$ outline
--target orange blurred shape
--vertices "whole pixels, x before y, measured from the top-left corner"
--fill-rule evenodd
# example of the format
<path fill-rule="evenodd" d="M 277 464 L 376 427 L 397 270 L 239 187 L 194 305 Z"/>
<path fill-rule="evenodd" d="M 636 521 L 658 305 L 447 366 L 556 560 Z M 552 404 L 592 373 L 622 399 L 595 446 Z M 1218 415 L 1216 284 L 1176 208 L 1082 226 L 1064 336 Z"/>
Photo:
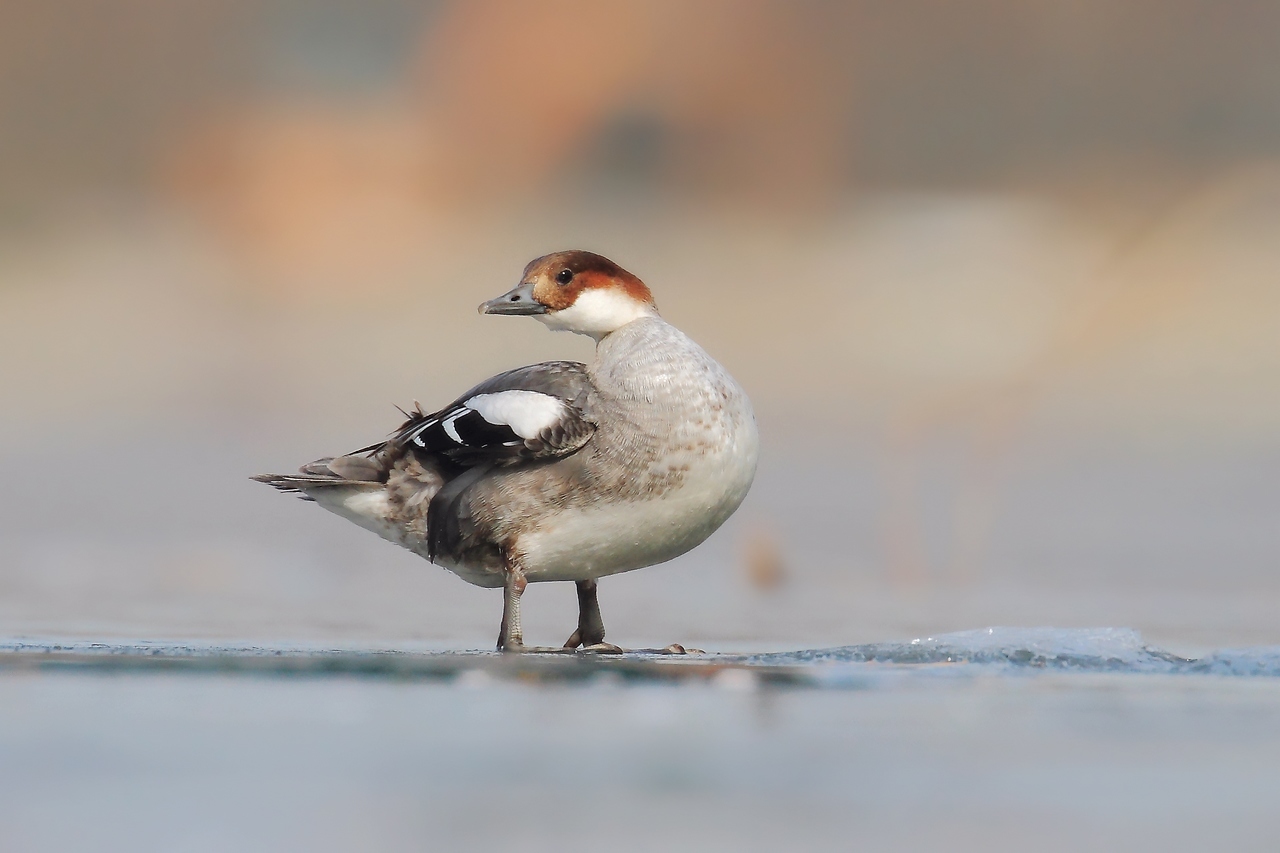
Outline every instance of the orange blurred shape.
<path fill-rule="evenodd" d="M 547 186 L 613 118 L 638 113 L 658 123 L 667 142 L 660 180 L 705 193 L 744 197 L 763 203 L 813 202 L 842 184 L 851 85 L 841 66 L 849 50 L 830 38 L 831 9 L 766 0 L 656 0 L 636 3 L 565 0 L 531 3 L 518 0 L 473 0 L 453 4 L 442 21 L 429 32 L 417 73 L 427 117 L 449 154 L 441 188 L 460 195 L 525 193 Z"/>
<path fill-rule="evenodd" d="M 622 3 L 590 0 L 471 0 L 454 4 L 426 31 L 414 66 L 381 97 L 302 105 L 291 101 L 246 106 L 204 119 L 179 138 L 166 159 L 165 180 L 176 195 L 204 214 L 250 256 L 287 271 L 361 270 L 409 252 L 432 212 L 450 214 L 523 202 L 563 203 L 560 181 L 581 182 L 582 161 L 618 121 L 636 116 L 658 130 L 654 162 L 643 178 L 659 186 L 711 200 L 745 201 L 776 212 L 819 205 L 843 188 L 849 75 L 837 73 L 834 41 L 822 37 L 824 17 L 812 8 L 762 0 Z"/>
<path fill-rule="evenodd" d="M 744 571 L 748 581 L 755 588 L 762 591 L 772 591 L 780 587 L 785 580 L 787 572 L 781 549 L 776 537 L 771 533 L 757 529 L 748 535 L 744 541 L 742 549 Z"/>
<path fill-rule="evenodd" d="M 331 107 L 250 108 L 209 118 L 193 129 L 171 151 L 163 173 L 170 190 L 201 213 L 253 259 L 283 273 L 359 272 L 378 259 L 391 259 L 411 250 L 422 228 L 427 207 L 423 187 L 427 166 L 427 147 L 421 125 L 408 112 L 387 107 Z"/>

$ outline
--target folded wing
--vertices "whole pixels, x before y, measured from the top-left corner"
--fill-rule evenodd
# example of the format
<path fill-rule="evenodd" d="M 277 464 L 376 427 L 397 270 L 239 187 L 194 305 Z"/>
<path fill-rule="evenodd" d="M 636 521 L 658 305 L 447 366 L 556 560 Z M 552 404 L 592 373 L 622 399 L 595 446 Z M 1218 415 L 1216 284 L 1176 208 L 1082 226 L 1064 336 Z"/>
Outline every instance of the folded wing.
<path fill-rule="evenodd" d="M 405 452 L 444 457 L 457 464 L 468 467 L 485 462 L 507 466 L 521 461 L 563 458 L 579 450 L 595 432 L 595 426 L 583 412 L 592 387 L 584 365 L 573 362 L 548 362 L 507 371 L 480 384 L 437 413 L 414 413 L 386 444 L 370 449 L 378 453 L 389 448 L 395 456 Z"/>

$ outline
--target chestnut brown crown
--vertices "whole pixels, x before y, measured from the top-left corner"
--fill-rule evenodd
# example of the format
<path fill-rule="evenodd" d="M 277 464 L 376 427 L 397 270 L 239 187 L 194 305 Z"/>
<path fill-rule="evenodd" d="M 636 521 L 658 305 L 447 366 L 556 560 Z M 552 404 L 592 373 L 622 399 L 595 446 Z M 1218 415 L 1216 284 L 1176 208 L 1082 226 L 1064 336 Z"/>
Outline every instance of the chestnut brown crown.
<path fill-rule="evenodd" d="M 562 310 L 574 304 L 581 293 L 594 289 L 612 289 L 620 291 L 637 302 L 654 307 L 652 292 L 640 279 L 604 256 L 583 250 L 569 250 L 549 254 L 535 259 L 526 266 L 521 281 L 533 285 L 533 297 L 552 311 Z"/>

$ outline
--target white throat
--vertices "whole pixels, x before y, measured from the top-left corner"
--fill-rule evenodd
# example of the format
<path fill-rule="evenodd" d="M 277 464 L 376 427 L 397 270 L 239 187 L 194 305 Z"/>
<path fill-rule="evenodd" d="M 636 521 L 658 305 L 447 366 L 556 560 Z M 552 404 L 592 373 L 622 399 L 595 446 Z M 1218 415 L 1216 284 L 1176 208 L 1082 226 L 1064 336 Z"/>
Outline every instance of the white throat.
<path fill-rule="evenodd" d="M 639 302 L 622 292 L 612 289 L 592 289 L 582 291 L 572 305 L 565 309 L 537 316 L 549 329 L 569 331 L 590 336 L 598 341 L 606 335 L 637 319 L 656 315 L 656 310 L 651 305 Z"/>

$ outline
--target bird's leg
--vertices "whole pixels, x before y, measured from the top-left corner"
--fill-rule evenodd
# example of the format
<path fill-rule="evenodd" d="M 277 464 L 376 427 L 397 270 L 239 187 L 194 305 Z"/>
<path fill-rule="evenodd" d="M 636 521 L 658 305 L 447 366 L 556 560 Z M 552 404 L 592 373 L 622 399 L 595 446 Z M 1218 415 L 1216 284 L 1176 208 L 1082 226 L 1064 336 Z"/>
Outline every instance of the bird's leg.
<path fill-rule="evenodd" d="M 504 604 L 502 621 L 497 646 L 500 651 L 523 651 L 523 639 L 520 615 L 520 598 L 528 584 L 523 571 L 518 565 L 512 563 L 507 566 L 504 588 Z"/>
<path fill-rule="evenodd" d="M 580 646 L 598 651 L 620 652 L 622 649 L 604 643 L 605 631 L 599 607 L 597 595 L 597 582 L 593 578 L 576 582 L 576 587 L 579 606 L 579 618 L 577 628 L 563 646 L 571 650 Z"/>
<path fill-rule="evenodd" d="M 579 618 L 577 628 L 565 643 L 562 650 L 572 650 L 581 647 L 585 651 L 601 654 L 622 654 L 628 651 L 616 645 L 604 642 L 605 630 L 599 607 L 597 593 L 597 580 L 590 579 L 575 582 L 579 605 Z M 641 649 L 633 651 L 649 654 L 687 654 L 687 650 L 679 644 L 673 644 L 663 649 Z M 551 651 L 548 649 L 539 649 L 539 651 Z M 701 653 L 698 649 L 691 651 Z"/>

